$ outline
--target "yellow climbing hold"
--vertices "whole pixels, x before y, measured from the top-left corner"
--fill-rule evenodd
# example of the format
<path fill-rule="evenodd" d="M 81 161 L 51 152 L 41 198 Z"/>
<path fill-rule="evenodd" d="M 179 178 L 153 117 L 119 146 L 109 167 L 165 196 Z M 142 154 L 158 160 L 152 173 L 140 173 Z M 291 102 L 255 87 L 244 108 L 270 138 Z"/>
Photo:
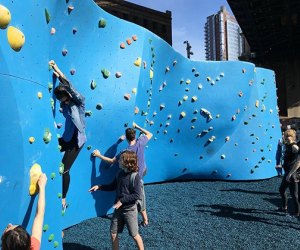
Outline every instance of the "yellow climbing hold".
<path fill-rule="evenodd" d="M 152 69 L 150 69 L 150 78 L 152 81 L 154 74 L 154 73 Z"/>
<path fill-rule="evenodd" d="M 29 142 L 30 144 L 34 143 L 35 139 L 34 137 L 29 137 Z"/>
<path fill-rule="evenodd" d="M 25 35 L 18 29 L 12 26 L 9 26 L 7 30 L 7 36 L 8 42 L 11 48 L 16 51 L 20 51 L 23 46 L 25 42 Z"/>
<path fill-rule="evenodd" d="M 256 108 L 260 107 L 259 106 L 259 100 L 256 100 L 255 105 Z"/>
<path fill-rule="evenodd" d="M 138 67 L 142 66 L 141 65 L 142 60 L 139 56 L 134 62 L 134 65 Z"/>
<path fill-rule="evenodd" d="M 136 94 L 137 92 L 137 88 L 133 88 L 132 91 L 133 94 Z"/>
<path fill-rule="evenodd" d="M 41 99 L 43 97 L 42 92 L 38 92 L 37 95 L 38 98 Z"/>
<path fill-rule="evenodd" d="M 11 20 L 11 16 L 10 12 L 7 8 L 2 5 L 0 5 L 0 27 L 1 29 L 5 29 L 7 27 Z"/>
<path fill-rule="evenodd" d="M 42 173 L 41 166 L 38 164 L 36 163 L 31 167 L 30 172 L 30 182 L 29 193 L 31 196 L 37 193 L 38 193 L 38 187 L 37 183 L 39 178 Z"/>

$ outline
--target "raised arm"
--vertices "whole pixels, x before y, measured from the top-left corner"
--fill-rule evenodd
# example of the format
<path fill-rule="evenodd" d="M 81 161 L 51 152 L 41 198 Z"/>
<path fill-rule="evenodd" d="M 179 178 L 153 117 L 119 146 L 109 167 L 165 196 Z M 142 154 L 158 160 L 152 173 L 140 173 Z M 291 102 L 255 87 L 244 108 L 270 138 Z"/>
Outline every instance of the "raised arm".
<path fill-rule="evenodd" d="M 153 134 L 147 130 L 141 127 L 134 122 L 133 123 L 133 128 L 135 128 L 139 130 L 140 131 L 145 134 L 149 141 L 152 137 L 153 135 Z"/>
<path fill-rule="evenodd" d="M 49 66 L 52 67 L 53 71 L 54 74 L 58 77 L 60 81 L 65 87 L 67 91 L 70 95 L 71 99 L 73 100 L 75 104 L 84 104 L 85 98 L 85 97 L 80 94 L 72 85 L 67 79 L 63 73 L 59 68 L 53 59 L 52 61 L 49 61 Z"/>
<path fill-rule="evenodd" d="M 39 190 L 38 201 L 36 213 L 33 223 L 32 230 L 32 236 L 34 237 L 41 242 L 42 236 L 42 231 L 44 219 L 45 209 L 45 189 L 47 181 L 47 178 L 45 174 L 43 172 L 39 178 L 38 182 Z"/>
<path fill-rule="evenodd" d="M 101 159 L 102 160 L 103 160 L 108 163 L 113 164 L 116 162 L 116 157 L 112 158 L 107 157 L 101 154 L 99 150 L 97 149 L 93 151 L 92 154 L 93 156 Z"/>

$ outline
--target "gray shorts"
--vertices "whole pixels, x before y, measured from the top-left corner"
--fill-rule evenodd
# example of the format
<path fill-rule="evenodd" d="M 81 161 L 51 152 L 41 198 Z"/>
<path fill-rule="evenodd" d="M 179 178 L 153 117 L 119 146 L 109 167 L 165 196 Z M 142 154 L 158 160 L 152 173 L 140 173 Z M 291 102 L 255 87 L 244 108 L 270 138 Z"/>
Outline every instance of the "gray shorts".
<path fill-rule="evenodd" d="M 138 216 L 137 207 L 138 206 L 134 205 L 133 206 L 126 208 L 115 209 L 113 215 L 111 222 L 110 231 L 113 234 L 122 233 L 124 229 L 125 224 L 126 225 L 130 236 L 135 237 L 138 233 Z"/>

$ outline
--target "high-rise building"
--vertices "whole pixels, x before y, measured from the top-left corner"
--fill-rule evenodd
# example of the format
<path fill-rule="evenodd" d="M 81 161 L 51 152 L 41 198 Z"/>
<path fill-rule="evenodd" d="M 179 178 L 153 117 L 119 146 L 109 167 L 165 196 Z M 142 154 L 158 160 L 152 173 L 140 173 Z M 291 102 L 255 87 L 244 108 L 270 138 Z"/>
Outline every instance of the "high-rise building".
<path fill-rule="evenodd" d="M 234 16 L 229 13 L 223 5 L 219 12 L 208 17 L 205 26 L 205 40 L 206 60 L 220 61 L 229 60 L 239 60 L 239 56 L 240 56 L 247 50 L 249 46 L 242 33 L 241 29 L 238 24 Z"/>

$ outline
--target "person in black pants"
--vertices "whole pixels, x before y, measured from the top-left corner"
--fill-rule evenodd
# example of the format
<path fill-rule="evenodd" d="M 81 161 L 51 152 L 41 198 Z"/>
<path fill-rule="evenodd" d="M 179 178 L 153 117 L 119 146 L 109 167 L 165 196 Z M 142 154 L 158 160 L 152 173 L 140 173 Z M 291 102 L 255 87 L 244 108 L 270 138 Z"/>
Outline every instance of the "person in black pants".
<path fill-rule="evenodd" d="M 299 152 L 299 147 L 296 143 L 296 131 L 291 129 L 285 131 L 284 136 L 285 150 L 283 158 L 283 163 L 284 175 L 279 189 L 282 199 L 282 205 L 278 211 L 287 212 L 288 206 L 288 201 L 286 191 L 287 187 L 289 189 L 295 205 L 295 211 L 294 215 L 299 217 L 300 211 L 300 206 L 298 198 L 298 185 L 299 181 L 295 173 L 292 173 L 291 171 L 297 161 Z"/>
<path fill-rule="evenodd" d="M 62 213 L 64 214 L 68 205 L 66 201 L 66 196 L 69 189 L 70 181 L 70 176 L 69 172 L 73 164 L 87 139 L 86 140 L 85 127 L 85 98 L 74 88 L 61 71 L 52 59 L 49 63 L 50 67 L 52 67 L 54 75 L 59 79 L 60 83 L 54 90 L 54 94 L 56 98 L 60 101 L 60 109 L 62 113 L 65 118 L 65 129 L 63 134 L 61 138 L 59 138 L 59 143 L 61 152 L 65 152 L 62 160 L 63 166 L 63 170 L 61 170 L 63 182 L 62 189 Z"/>

